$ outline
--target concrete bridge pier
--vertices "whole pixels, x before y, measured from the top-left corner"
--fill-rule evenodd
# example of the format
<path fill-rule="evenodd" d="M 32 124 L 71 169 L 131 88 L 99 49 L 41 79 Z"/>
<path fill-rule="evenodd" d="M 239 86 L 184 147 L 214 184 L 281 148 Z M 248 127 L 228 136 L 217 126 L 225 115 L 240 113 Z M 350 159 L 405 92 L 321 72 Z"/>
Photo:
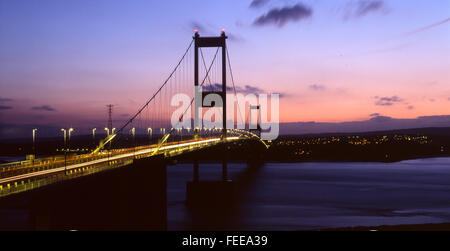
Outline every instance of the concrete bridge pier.
<path fill-rule="evenodd" d="M 200 181 L 199 176 L 199 167 L 198 160 L 194 160 L 194 174 L 193 181 L 187 182 L 186 195 L 186 202 L 189 207 L 207 207 L 205 208 L 213 207 L 211 208 L 223 207 L 224 205 L 228 205 L 234 201 L 235 193 L 235 186 L 233 182 L 228 179 L 227 165 L 227 161 L 225 158 L 222 162 L 222 179 L 217 181 Z"/>
<path fill-rule="evenodd" d="M 227 161 L 227 160 L 224 159 L 222 162 L 222 181 L 226 182 L 228 179 Z"/>

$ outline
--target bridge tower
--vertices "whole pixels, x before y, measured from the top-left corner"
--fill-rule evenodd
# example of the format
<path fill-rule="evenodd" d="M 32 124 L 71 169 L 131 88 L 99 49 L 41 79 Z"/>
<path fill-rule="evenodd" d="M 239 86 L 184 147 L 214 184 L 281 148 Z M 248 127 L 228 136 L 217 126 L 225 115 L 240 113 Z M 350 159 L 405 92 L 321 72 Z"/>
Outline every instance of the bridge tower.
<path fill-rule="evenodd" d="M 250 105 L 249 108 L 249 131 L 255 133 L 259 136 L 261 135 L 261 113 L 260 105 Z M 257 119 L 256 124 L 255 126 L 252 122 L 252 110 L 256 110 L 257 112 Z"/>
<path fill-rule="evenodd" d="M 198 137 L 199 131 L 199 112 L 197 107 L 218 107 L 218 104 L 213 104 L 210 106 L 203 106 L 203 98 L 209 94 L 215 94 L 219 95 L 222 99 L 222 103 L 223 113 L 222 117 L 223 121 L 222 132 L 222 137 L 226 138 L 227 131 L 226 122 L 226 57 L 226 39 L 228 38 L 225 34 L 225 30 L 222 29 L 221 36 L 215 37 L 200 37 L 198 30 L 195 30 L 194 41 L 195 39 L 194 62 L 194 84 L 197 89 L 199 86 L 199 48 L 204 47 L 221 47 L 222 51 L 222 91 L 212 91 L 202 92 L 201 100 L 195 99 L 194 120 L 194 137 Z"/>

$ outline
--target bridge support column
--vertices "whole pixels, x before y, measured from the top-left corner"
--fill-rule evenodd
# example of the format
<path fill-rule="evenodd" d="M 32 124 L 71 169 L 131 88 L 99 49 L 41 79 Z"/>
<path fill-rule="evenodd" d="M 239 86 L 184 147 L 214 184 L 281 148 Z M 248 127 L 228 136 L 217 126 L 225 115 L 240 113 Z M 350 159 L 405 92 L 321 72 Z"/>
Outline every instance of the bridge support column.
<path fill-rule="evenodd" d="M 230 181 L 192 181 L 187 183 L 186 198 L 186 202 L 189 207 L 195 207 L 212 208 L 223 207 L 231 204 L 234 200 L 235 194 L 234 188 L 234 183 Z"/>
<path fill-rule="evenodd" d="M 222 165 L 222 179 L 223 181 L 227 181 L 228 179 L 227 164 L 227 160 L 223 160 Z"/>
<path fill-rule="evenodd" d="M 207 95 L 212 94 L 219 95 L 222 99 L 222 137 L 226 139 L 227 133 L 227 125 L 226 120 L 227 116 L 226 107 L 227 109 L 226 98 L 226 93 L 227 89 L 226 84 L 226 78 L 227 74 L 226 67 L 226 61 L 227 57 L 226 50 L 226 41 L 227 37 L 222 29 L 221 36 L 217 37 L 200 37 L 197 30 L 193 38 L 195 42 L 194 44 L 194 80 L 195 92 L 197 92 L 199 87 L 201 88 L 201 85 L 199 85 L 199 50 L 203 47 L 221 47 L 222 51 L 222 91 L 216 91 L 212 90 L 207 92 L 203 91 L 199 97 L 194 96 L 195 100 L 194 117 L 194 128 L 201 129 L 200 117 L 202 114 L 199 110 L 200 107 L 219 107 L 215 105 L 217 104 L 204 106 L 203 100 Z M 194 133 L 194 138 L 199 135 Z"/>
<path fill-rule="evenodd" d="M 234 182 L 230 181 L 228 175 L 228 148 L 224 147 L 218 148 L 223 158 L 222 163 L 222 175 L 221 179 L 212 181 L 203 181 L 199 180 L 199 176 L 198 169 L 199 163 L 196 158 L 193 163 L 194 169 L 193 181 L 187 182 L 186 193 L 186 203 L 191 208 L 226 208 L 233 203 L 236 195 Z"/>

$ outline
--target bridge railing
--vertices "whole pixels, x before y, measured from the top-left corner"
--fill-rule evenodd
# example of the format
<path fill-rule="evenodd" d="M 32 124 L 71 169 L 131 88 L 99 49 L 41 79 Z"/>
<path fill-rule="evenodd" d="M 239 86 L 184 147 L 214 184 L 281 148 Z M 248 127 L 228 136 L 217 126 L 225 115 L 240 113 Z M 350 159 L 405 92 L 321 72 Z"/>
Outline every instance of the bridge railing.
<path fill-rule="evenodd" d="M 19 181 L 11 182 L 7 184 L 0 184 L 0 197 L 26 191 L 45 186 L 51 184 L 64 181 L 70 179 L 100 172 L 109 169 L 120 167 L 131 164 L 134 160 L 124 160 L 122 161 L 111 162 L 107 161 L 103 163 L 69 170 L 63 171 L 58 173 L 40 177 L 33 179 L 26 179 Z"/>
<path fill-rule="evenodd" d="M 87 162 L 86 165 L 73 165 L 83 163 L 79 158 L 71 162 L 66 162 L 66 168 L 61 168 L 65 165 L 59 165 L 60 169 L 53 172 L 47 172 L 37 173 L 36 176 L 26 175 L 13 179 L 7 178 L 0 185 L 0 196 L 2 196 L 25 191 L 61 181 L 102 171 L 110 168 L 119 167 L 131 164 L 136 159 L 153 156 L 153 152 L 149 148 L 155 147 L 152 145 L 150 146 L 142 146 L 137 148 L 127 149 L 122 149 L 114 151 L 109 154 L 105 153 L 98 154 L 93 158 L 85 158 L 81 160 L 103 159 L 103 161 L 91 163 Z M 226 139 L 215 138 L 203 139 L 199 141 L 195 140 L 189 140 L 181 142 L 171 142 L 164 145 L 158 153 L 170 157 L 182 154 L 188 151 L 193 151 L 216 144 L 229 141 L 234 141 L 240 139 L 239 137 L 229 137 Z M 125 153 L 129 153 L 133 151 L 133 155 L 127 154 L 122 157 L 115 157 Z"/>

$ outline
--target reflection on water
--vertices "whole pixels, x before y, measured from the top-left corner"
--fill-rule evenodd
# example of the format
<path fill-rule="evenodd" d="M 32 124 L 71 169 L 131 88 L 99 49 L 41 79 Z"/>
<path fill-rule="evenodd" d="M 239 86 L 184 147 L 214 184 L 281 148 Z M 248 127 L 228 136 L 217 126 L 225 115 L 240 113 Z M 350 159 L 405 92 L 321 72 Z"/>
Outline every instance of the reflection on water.
<path fill-rule="evenodd" d="M 352 226 L 367 226 L 450 222 L 450 158 L 432 158 L 403 161 L 394 163 L 267 163 L 256 172 L 252 173 L 251 178 L 245 176 L 246 187 L 241 188 L 242 199 L 235 214 L 237 224 L 232 228 L 236 230 L 297 230 Z M 185 204 L 186 182 L 192 179 L 192 164 L 180 164 L 168 167 L 168 230 L 190 229 L 191 215 Z M 221 180 L 221 164 L 205 164 L 200 164 L 200 180 Z M 242 174 L 247 170 L 246 164 L 229 164 L 229 175 L 237 184 L 245 179 Z"/>

